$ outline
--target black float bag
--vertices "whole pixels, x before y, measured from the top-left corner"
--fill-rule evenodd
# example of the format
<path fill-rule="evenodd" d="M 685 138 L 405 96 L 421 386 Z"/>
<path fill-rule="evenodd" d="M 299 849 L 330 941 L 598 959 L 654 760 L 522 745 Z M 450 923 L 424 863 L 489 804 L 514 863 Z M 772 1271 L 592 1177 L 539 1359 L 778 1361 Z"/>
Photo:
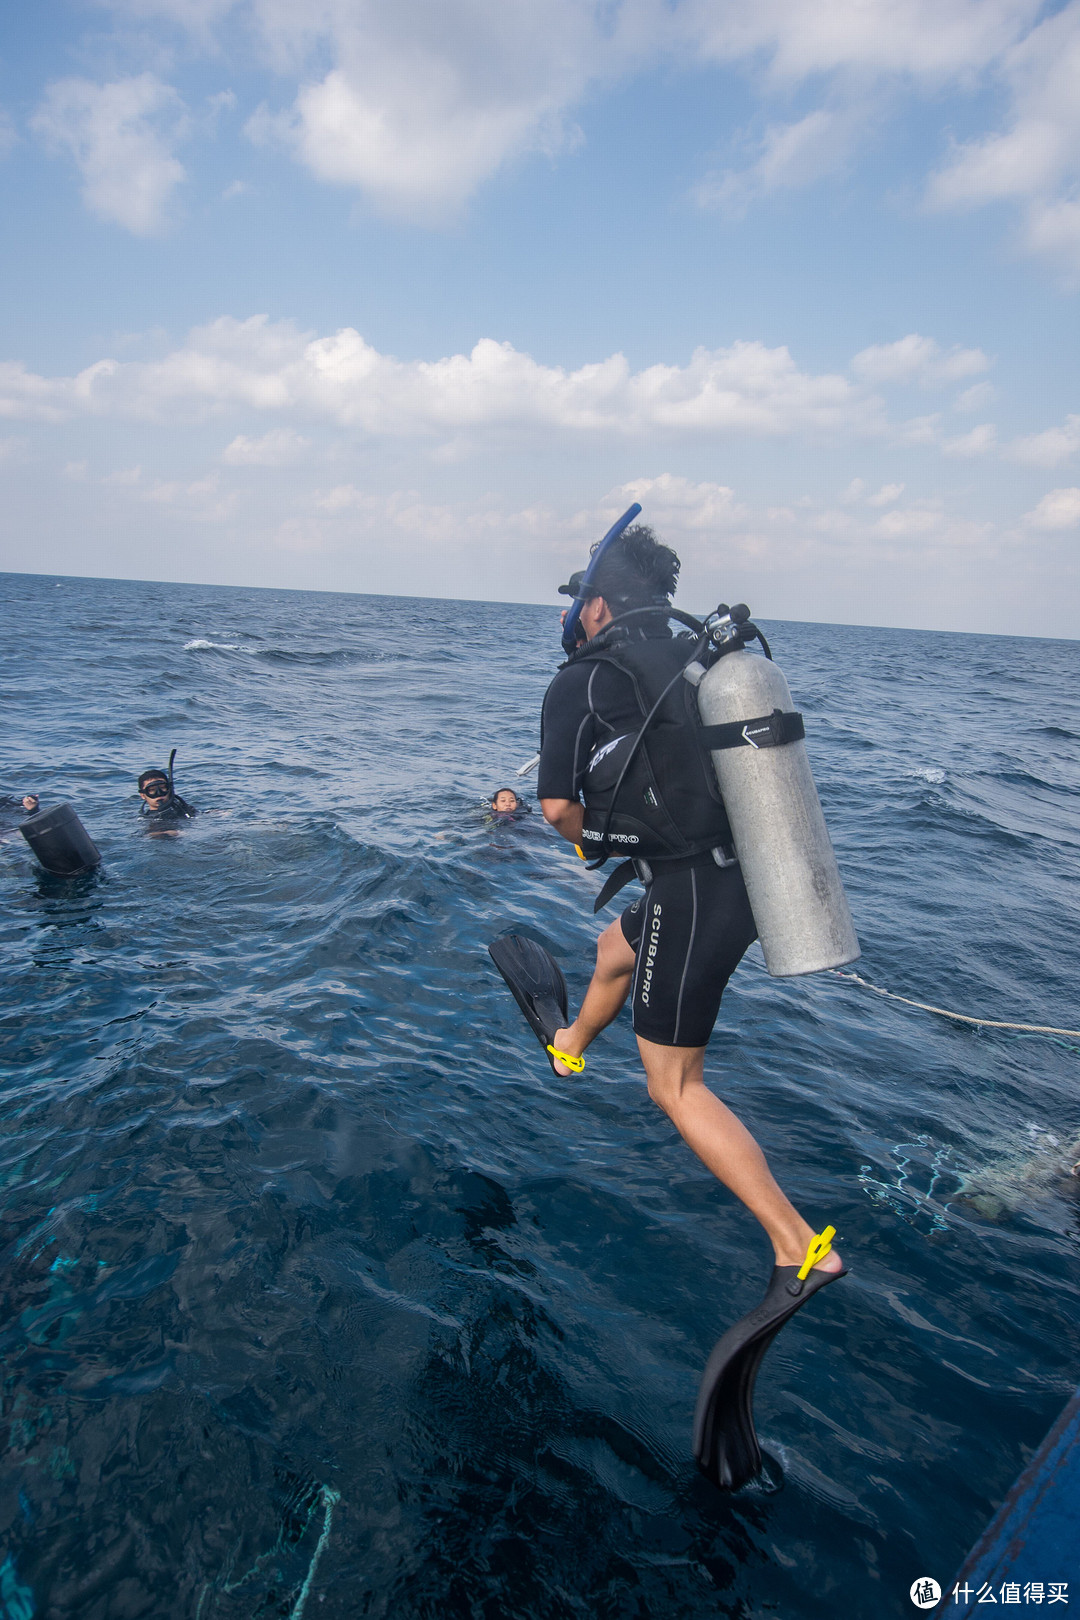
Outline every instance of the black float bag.
<path fill-rule="evenodd" d="M 73 807 L 66 802 L 47 810 L 38 812 L 20 824 L 20 830 L 42 866 L 52 874 L 67 877 L 88 871 L 100 864 L 101 858 L 99 851 L 86 831 Z"/>

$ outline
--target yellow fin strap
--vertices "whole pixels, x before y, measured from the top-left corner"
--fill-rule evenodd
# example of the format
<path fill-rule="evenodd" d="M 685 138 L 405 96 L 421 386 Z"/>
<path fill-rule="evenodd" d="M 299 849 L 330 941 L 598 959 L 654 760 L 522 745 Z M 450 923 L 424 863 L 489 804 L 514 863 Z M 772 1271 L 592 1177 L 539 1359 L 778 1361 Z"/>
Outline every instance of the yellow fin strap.
<path fill-rule="evenodd" d="M 584 861 L 586 858 L 585 854 L 581 846 L 575 843 L 574 848 L 579 858 Z"/>
<path fill-rule="evenodd" d="M 571 1055 L 558 1050 L 550 1044 L 545 1048 L 556 1060 L 564 1064 L 574 1072 L 582 1072 L 585 1066 L 584 1058 Z"/>
<path fill-rule="evenodd" d="M 830 1225 L 825 1228 L 821 1234 L 815 1236 L 808 1248 L 803 1264 L 798 1273 L 798 1280 L 805 1280 L 813 1266 L 832 1251 L 832 1240 L 836 1235 L 836 1229 Z"/>

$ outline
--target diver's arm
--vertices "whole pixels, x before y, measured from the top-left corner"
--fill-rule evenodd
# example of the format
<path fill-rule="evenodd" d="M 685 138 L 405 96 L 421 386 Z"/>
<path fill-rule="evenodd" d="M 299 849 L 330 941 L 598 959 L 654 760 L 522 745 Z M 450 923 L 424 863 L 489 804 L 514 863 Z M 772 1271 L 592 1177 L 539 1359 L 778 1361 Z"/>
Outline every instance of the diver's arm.
<path fill-rule="evenodd" d="M 580 845 L 583 827 L 584 808 L 580 801 L 576 800 L 553 798 L 545 798 L 540 800 L 541 809 L 546 821 L 571 843 Z"/>
<path fill-rule="evenodd" d="M 537 782 L 537 796 L 545 820 L 570 843 L 579 845 L 582 837 L 584 809 L 579 797 L 585 762 L 589 759 L 593 739 L 594 719 L 589 697 L 589 688 L 592 671 L 588 666 L 568 666 L 556 674 L 545 696 L 541 724 L 541 749 Z"/>

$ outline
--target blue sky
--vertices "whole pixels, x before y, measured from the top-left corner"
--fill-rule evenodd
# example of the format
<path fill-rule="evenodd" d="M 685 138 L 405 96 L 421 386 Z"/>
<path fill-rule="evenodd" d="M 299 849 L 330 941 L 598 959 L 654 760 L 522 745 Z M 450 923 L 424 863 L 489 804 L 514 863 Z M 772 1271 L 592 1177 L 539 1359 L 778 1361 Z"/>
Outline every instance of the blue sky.
<path fill-rule="evenodd" d="M 6 229 L 0 276 L 0 569 L 543 601 L 630 499 L 684 557 L 683 605 L 745 598 L 760 616 L 1076 636 L 1080 609 L 1080 0 L 442 0 L 85 0 L 6 9 L 0 29 L 0 196 Z"/>

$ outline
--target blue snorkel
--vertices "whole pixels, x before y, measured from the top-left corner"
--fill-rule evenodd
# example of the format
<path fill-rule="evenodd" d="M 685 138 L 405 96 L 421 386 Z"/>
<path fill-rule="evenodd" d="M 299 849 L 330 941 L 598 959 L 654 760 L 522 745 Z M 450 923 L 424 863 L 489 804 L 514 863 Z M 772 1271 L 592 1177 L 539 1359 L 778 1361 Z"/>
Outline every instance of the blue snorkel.
<path fill-rule="evenodd" d="M 596 577 L 598 567 L 607 551 L 639 514 L 642 509 L 640 503 L 633 503 L 617 521 L 598 544 L 593 552 L 588 566 L 581 580 L 579 590 L 566 614 L 562 634 L 562 647 L 567 654 L 572 653 L 577 645 L 577 632 L 582 608 L 589 596 L 587 589 Z"/>

